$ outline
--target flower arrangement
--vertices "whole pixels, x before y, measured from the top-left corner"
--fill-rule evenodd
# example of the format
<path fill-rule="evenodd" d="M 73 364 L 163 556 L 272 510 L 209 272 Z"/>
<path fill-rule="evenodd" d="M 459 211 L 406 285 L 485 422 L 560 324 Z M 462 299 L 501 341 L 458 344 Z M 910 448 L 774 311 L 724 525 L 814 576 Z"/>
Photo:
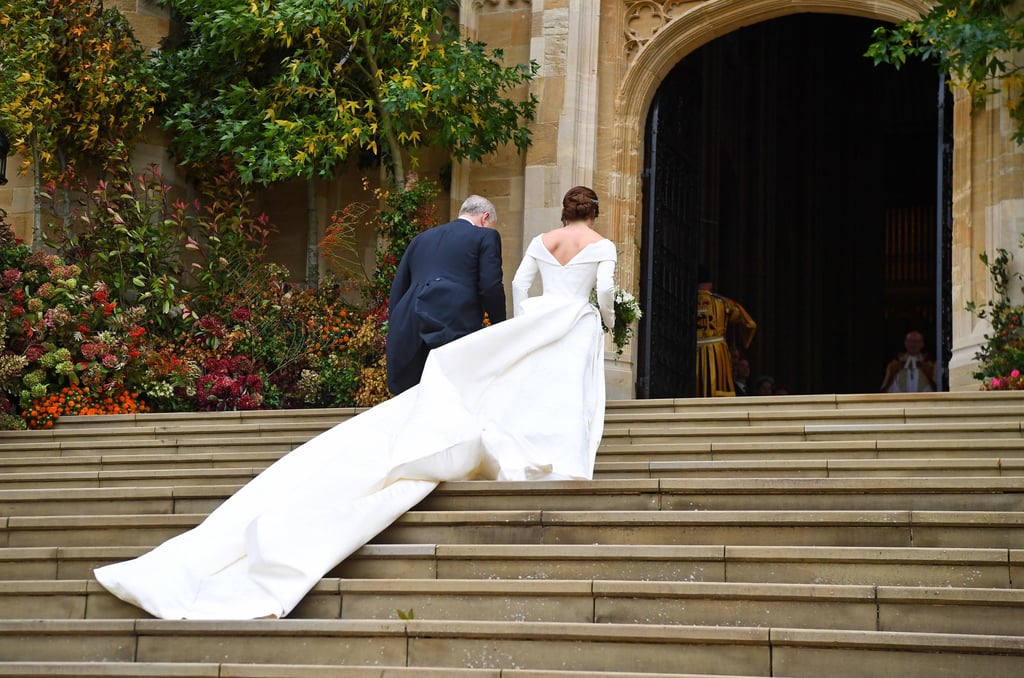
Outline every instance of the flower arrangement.
<path fill-rule="evenodd" d="M 1024 376 L 1018 369 L 1014 369 L 1005 377 L 992 377 L 985 382 L 985 390 L 1024 390 Z"/>
<path fill-rule="evenodd" d="M 70 415 L 130 414 L 150 411 L 147 405 L 136 393 L 125 390 L 114 390 L 100 391 L 76 385 L 70 385 L 35 400 L 31 404 L 22 414 L 29 429 L 47 429 L 52 427 L 59 416 Z"/>
<path fill-rule="evenodd" d="M 615 326 L 611 331 L 613 343 L 616 347 L 616 357 L 621 356 L 625 347 L 631 339 L 635 330 L 635 322 L 642 318 L 642 310 L 638 300 L 630 293 L 616 285 L 614 292 L 614 304 Z M 597 307 L 596 290 L 591 296 L 592 303 Z M 606 333 L 610 330 L 602 321 L 602 328 Z"/>
<path fill-rule="evenodd" d="M 196 380 L 196 398 L 200 404 L 199 411 L 262 410 L 264 384 L 251 361 L 245 356 L 237 355 L 227 359 L 208 358 L 204 366 L 204 374 Z"/>
<path fill-rule="evenodd" d="M 89 217 L 88 228 L 73 230 L 49 229 L 46 242 L 55 253 L 34 252 L 16 237 L 0 208 L 0 430 L 50 427 L 59 416 L 70 414 L 268 409 L 302 407 L 371 406 L 389 398 L 384 353 L 387 330 L 387 294 L 396 264 L 412 236 L 436 223 L 433 214 L 434 186 L 418 181 L 404 191 L 378 195 L 386 206 L 368 210 L 359 227 L 374 227 L 379 237 L 376 268 L 359 279 L 337 282 L 330 276 L 311 287 L 293 282 L 287 269 L 265 261 L 267 227 L 262 218 L 251 217 L 245 196 L 223 191 L 235 199 L 218 198 L 187 205 L 171 202 L 158 175 L 113 177 L 88 194 L 93 200 L 79 218 Z M 134 241 L 153 242 L 160 265 L 133 250 L 112 241 L 128 229 Z M 356 240 L 347 233 L 333 247 L 352 246 Z M 127 226 L 125 215 L 137 206 L 140 215 Z M 150 217 L 163 219 L 160 228 L 150 229 Z M 155 278 L 145 271 L 167 272 Z"/>
<path fill-rule="evenodd" d="M 971 301 L 966 308 L 981 319 L 989 321 L 991 332 L 985 335 L 985 342 L 975 356 L 979 362 L 979 367 L 972 376 L 981 381 L 981 390 L 1024 390 L 1024 378 L 1020 375 L 1024 367 L 1024 326 L 1021 321 L 1024 316 L 1024 307 L 1011 299 L 1010 291 L 1011 281 L 1024 278 L 1021 274 L 1011 271 L 1012 254 L 1004 248 L 998 248 L 996 257 L 990 260 L 985 252 L 978 257 L 988 268 L 995 294 L 993 299 L 980 306 Z"/>
<path fill-rule="evenodd" d="M 0 275 L 0 399 L 6 412 L 30 409 L 35 402 L 65 386 L 92 387 L 92 392 L 107 395 L 125 390 L 129 381 L 142 369 L 146 329 L 140 324 L 145 311 L 140 307 L 123 308 L 111 295 L 106 283 L 83 280 L 83 270 L 77 265 L 66 265 L 60 256 L 39 251 L 32 253 L 12 241 L 2 254 L 6 267 Z"/>

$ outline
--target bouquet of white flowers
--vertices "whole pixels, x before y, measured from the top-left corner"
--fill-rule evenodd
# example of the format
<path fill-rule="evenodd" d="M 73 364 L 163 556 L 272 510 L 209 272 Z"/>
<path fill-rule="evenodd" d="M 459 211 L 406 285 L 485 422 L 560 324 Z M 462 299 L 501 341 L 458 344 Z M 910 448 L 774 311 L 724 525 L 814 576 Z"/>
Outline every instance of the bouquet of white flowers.
<path fill-rule="evenodd" d="M 633 335 L 634 331 L 634 323 L 642 317 L 642 311 L 636 298 L 630 293 L 616 286 L 614 293 L 614 304 L 615 326 L 612 332 L 613 342 L 617 349 L 616 355 L 620 356 Z M 591 296 L 592 303 L 597 307 L 596 290 Z M 602 321 L 602 328 L 606 333 L 610 330 Z"/>

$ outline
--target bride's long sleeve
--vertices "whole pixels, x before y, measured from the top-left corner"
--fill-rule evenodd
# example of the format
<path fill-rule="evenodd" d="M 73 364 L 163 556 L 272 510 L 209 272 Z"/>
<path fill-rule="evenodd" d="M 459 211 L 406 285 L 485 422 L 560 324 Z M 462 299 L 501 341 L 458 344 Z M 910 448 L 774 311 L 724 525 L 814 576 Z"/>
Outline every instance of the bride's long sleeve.
<path fill-rule="evenodd" d="M 516 272 L 512 282 L 512 287 L 513 309 L 514 316 L 521 316 L 523 311 L 522 304 L 528 297 L 530 289 L 539 271 L 537 261 L 530 255 L 526 254 Z"/>
<path fill-rule="evenodd" d="M 614 282 L 615 260 L 605 260 L 598 263 L 596 278 L 596 286 L 598 305 L 605 326 L 612 330 L 615 324 L 614 297 Z"/>

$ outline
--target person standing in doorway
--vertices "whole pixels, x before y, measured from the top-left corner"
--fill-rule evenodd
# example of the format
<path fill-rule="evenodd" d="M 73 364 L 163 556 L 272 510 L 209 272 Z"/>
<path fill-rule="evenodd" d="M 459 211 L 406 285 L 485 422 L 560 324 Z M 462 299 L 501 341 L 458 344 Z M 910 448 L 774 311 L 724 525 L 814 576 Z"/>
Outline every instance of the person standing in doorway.
<path fill-rule="evenodd" d="M 697 311 L 697 341 L 696 396 L 701 397 L 736 396 L 735 390 L 731 352 L 726 340 L 727 330 L 735 326 L 738 340 L 744 349 L 749 347 L 757 327 L 756 323 L 739 303 L 712 291 L 712 285 L 702 268 L 698 288 Z"/>
<path fill-rule="evenodd" d="M 895 393 L 932 392 L 937 391 L 935 362 L 923 350 L 925 343 L 922 332 L 912 329 L 905 337 L 904 344 L 905 352 L 900 353 L 888 363 L 881 387 L 882 392 Z"/>

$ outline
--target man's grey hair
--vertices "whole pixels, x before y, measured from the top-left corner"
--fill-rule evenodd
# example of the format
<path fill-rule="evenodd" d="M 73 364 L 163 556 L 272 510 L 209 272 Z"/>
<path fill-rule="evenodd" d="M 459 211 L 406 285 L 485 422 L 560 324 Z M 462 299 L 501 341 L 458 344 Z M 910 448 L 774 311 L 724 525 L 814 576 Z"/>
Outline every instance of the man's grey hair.
<path fill-rule="evenodd" d="M 460 208 L 459 215 L 472 215 L 477 216 L 489 212 L 491 216 L 490 222 L 497 222 L 497 216 L 496 209 L 491 201 L 479 195 L 471 195 L 465 199 Z"/>

